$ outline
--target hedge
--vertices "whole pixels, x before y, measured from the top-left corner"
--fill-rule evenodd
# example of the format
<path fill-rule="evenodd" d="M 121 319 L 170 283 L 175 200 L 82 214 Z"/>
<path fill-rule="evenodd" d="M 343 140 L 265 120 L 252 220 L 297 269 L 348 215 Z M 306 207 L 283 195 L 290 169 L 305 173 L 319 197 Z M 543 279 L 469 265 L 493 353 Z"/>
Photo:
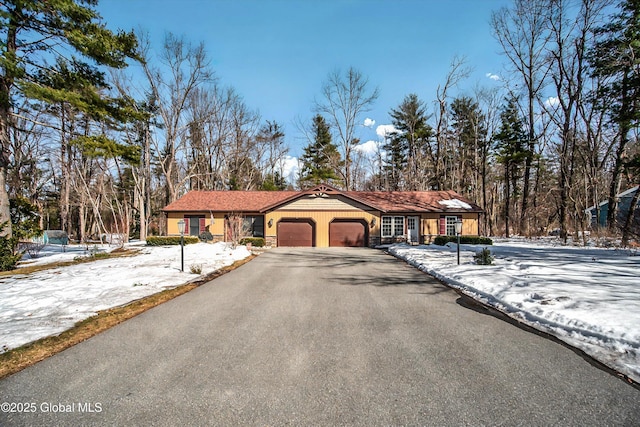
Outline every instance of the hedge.
<path fill-rule="evenodd" d="M 146 244 L 149 246 L 157 246 L 176 245 L 180 245 L 181 240 L 181 236 L 151 236 L 146 238 Z M 184 236 L 184 244 L 191 244 L 198 243 L 199 239 L 194 236 Z"/>
<path fill-rule="evenodd" d="M 475 236 L 460 236 L 460 244 L 483 245 L 492 245 L 492 241 L 489 237 Z M 434 239 L 433 244 L 443 246 L 450 242 L 457 243 L 457 236 L 438 236 Z"/>
<path fill-rule="evenodd" d="M 264 238 L 256 237 L 246 237 L 248 238 L 244 238 L 239 241 L 239 244 L 244 245 L 248 244 L 246 243 L 251 243 L 252 246 L 257 247 L 264 247 L 265 245 L 265 240 Z"/>

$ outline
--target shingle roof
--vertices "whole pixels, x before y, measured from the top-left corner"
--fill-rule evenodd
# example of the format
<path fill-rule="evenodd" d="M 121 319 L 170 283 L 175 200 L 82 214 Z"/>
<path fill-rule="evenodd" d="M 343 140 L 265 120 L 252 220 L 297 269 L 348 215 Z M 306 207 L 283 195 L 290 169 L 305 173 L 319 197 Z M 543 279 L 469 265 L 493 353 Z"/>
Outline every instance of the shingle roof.
<path fill-rule="evenodd" d="M 402 191 L 392 192 L 375 191 L 371 192 L 363 191 L 348 191 L 339 193 L 384 212 L 483 212 L 482 208 L 471 201 L 452 191 L 420 191 L 406 192 Z M 301 191 L 192 191 L 164 208 L 166 212 L 210 211 L 225 212 L 259 212 L 275 208 L 282 203 L 293 199 L 298 195 L 308 194 Z"/>
<path fill-rule="evenodd" d="M 381 210 L 385 212 L 458 212 L 462 211 L 471 212 L 482 212 L 483 210 L 476 204 L 453 191 L 394 191 L 390 192 L 378 191 L 369 192 L 363 191 L 361 192 L 345 192 L 344 194 L 363 201 L 370 205 L 376 206 Z"/>
<path fill-rule="evenodd" d="M 236 212 L 257 212 L 261 211 L 263 207 L 277 203 L 299 193 L 296 191 L 191 191 L 172 203 L 166 206 L 163 210 L 167 212 L 184 211 L 213 211 Z"/>

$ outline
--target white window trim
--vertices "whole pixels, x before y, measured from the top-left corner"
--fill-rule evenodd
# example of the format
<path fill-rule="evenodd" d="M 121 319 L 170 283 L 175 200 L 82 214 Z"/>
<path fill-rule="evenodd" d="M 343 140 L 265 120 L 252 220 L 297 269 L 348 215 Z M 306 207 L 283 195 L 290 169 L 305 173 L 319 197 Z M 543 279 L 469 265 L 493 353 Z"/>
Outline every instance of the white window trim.
<path fill-rule="evenodd" d="M 405 232 L 405 216 L 393 216 L 387 215 L 389 216 L 382 216 L 381 223 L 382 221 L 381 228 L 381 238 L 390 238 L 400 236 L 404 236 Z M 391 218 L 391 234 L 384 234 L 384 218 Z M 397 222 L 402 224 L 403 232 L 400 234 L 395 234 L 395 230 Z"/>
<path fill-rule="evenodd" d="M 454 236 L 456 235 L 455 230 L 455 223 L 459 220 L 459 216 L 447 215 L 449 216 L 445 216 L 445 235 L 450 236 Z M 451 225 L 448 220 L 453 220 L 452 224 L 453 224 L 454 229 L 453 230 L 453 234 L 449 234 L 449 226 Z"/>

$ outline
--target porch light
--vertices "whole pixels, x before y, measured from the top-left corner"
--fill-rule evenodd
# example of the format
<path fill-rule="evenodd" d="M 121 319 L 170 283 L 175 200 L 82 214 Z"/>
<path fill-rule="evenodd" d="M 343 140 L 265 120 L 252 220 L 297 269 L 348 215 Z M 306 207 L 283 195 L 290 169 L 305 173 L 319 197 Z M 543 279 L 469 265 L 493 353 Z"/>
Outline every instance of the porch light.
<path fill-rule="evenodd" d="M 455 223 L 455 229 L 456 235 L 461 235 L 462 231 L 462 227 L 463 223 L 459 218 Z"/>
<path fill-rule="evenodd" d="M 372 218 L 370 222 L 370 228 L 371 228 L 375 227 L 376 223 L 376 218 Z"/>
<path fill-rule="evenodd" d="M 270 227 L 274 226 L 273 225 L 273 218 L 271 218 L 270 220 L 269 218 L 268 225 Z"/>

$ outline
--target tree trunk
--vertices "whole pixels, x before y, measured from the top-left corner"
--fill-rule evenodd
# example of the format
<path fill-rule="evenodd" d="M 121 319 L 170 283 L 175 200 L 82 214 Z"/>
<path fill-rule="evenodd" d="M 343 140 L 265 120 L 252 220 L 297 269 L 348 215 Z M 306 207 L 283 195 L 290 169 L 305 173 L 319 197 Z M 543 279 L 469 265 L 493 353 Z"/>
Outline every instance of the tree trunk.
<path fill-rule="evenodd" d="M 634 217 L 637 205 L 640 198 L 640 186 L 639 186 L 631 200 L 631 203 L 628 210 L 625 221 L 622 231 L 622 238 L 621 247 L 627 247 L 629 242 L 630 235 L 632 234 L 632 226 L 634 222 Z"/>
<path fill-rule="evenodd" d="M 0 228 L 0 236 L 12 237 L 12 229 L 10 211 L 9 195 L 6 184 L 8 170 L 10 163 L 10 131 L 12 127 L 11 104 L 11 89 L 14 83 L 13 70 L 9 64 L 2 67 L 0 74 L 0 225 L 6 223 L 5 227 Z M 15 55 L 16 49 L 17 24 L 18 16 L 14 10 L 10 16 L 3 56 L 5 58 Z"/>
<path fill-rule="evenodd" d="M 527 152 L 526 154 L 522 192 L 522 196 L 520 218 L 518 226 L 518 232 L 528 236 L 529 232 L 526 221 L 527 221 L 530 182 L 530 178 L 533 160 L 533 156 L 535 149 L 535 130 L 534 126 L 535 114 L 534 102 L 535 96 L 532 86 L 529 86 L 528 105 L 528 119 L 529 123 Z M 531 64 L 531 68 L 533 71 L 533 64 Z"/>
<path fill-rule="evenodd" d="M 631 120 L 626 116 L 630 110 L 630 103 L 628 91 L 629 81 L 627 70 L 624 74 L 621 90 L 622 95 L 621 110 L 622 117 L 618 119 L 620 142 L 616 151 L 615 161 L 613 167 L 611 184 L 609 189 L 609 193 L 607 217 L 607 225 L 612 232 L 616 230 L 617 197 L 622 176 L 622 172 L 626 147 L 629 140 L 629 134 L 631 130 Z"/>
<path fill-rule="evenodd" d="M 511 190 L 510 185 L 510 162 L 505 162 L 505 205 L 504 212 L 505 220 L 504 218 L 505 224 L 505 237 L 508 238 L 510 237 L 509 226 L 510 207 L 511 199 L 510 194 Z"/>

